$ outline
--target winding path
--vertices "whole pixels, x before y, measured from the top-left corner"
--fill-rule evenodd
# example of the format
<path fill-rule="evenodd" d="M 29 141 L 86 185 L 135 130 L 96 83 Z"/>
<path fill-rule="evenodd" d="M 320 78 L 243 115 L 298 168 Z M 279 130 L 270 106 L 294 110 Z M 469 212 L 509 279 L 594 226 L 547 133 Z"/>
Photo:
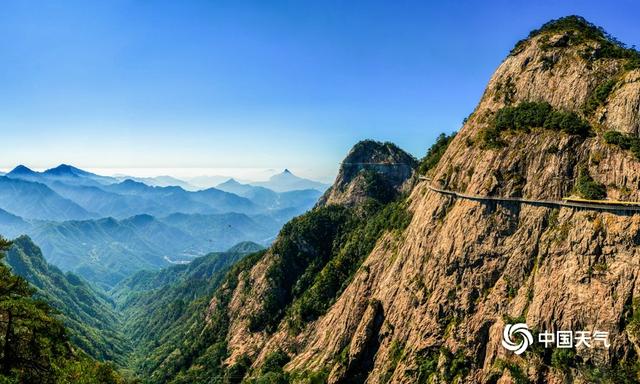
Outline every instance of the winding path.
<path fill-rule="evenodd" d="M 514 202 L 540 206 L 555 207 L 562 207 L 579 208 L 606 211 L 627 211 L 640 212 L 640 203 L 636 202 L 630 202 L 607 200 L 587 200 L 574 198 L 562 200 L 542 200 L 513 197 L 506 197 L 488 196 L 460 193 L 455 191 L 437 188 L 428 183 L 427 187 L 432 191 L 442 194 L 470 200 L 481 201 Z M 430 181 L 432 180 L 424 176 L 419 176 L 419 180 Z"/>

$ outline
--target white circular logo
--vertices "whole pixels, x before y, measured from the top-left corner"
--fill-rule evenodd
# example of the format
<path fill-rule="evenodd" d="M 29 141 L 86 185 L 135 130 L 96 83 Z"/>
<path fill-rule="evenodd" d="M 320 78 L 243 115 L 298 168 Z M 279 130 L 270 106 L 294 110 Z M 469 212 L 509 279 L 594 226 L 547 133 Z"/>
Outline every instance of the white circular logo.
<path fill-rule="evenodd" d="M 507 324 L 503 330 L 502 345 L 508 350 L 513 352 L 518 355 L 522 354 L 533 342 L 533 337 L 531 333 L 528 328 L 527 324 L 521 323 L 515 324 Z M 519 337 L 520 341 L 519 343 L 514 342 L 512 339 L 513 336 Z"/>

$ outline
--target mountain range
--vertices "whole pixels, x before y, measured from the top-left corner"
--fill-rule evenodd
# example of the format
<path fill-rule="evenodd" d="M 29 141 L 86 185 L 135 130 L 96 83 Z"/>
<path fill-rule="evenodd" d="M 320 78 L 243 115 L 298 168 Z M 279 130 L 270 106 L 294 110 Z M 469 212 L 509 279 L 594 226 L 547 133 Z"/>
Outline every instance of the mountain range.
<path fill-rule="evenodd" d="M 27 234 L 42 248 L 47 261 L 66 271 L 72 271 L 107 290 L 122 279 L 141 269 L 156 269 L 176 263 L 183 263 L 215 250 L 223 250 L 241 241 L 252 241 L 268 245 L 285 222 L 311 208 L 322 193 L 314 189 L 275 192 L 266 188 L 250 186 L 251 192 L 238 194 L 215 188 L 193 191 L 186 190 L 179 186 L 152 186 L 139 181 L 102 176 L 68 165 L 62 165 L 42 172 L 37 172 L 20 165 L 0 179 L 0 234 L 11 238 Z M 172 182 L 172 178 L 162 178 L 166 182 Z"/>

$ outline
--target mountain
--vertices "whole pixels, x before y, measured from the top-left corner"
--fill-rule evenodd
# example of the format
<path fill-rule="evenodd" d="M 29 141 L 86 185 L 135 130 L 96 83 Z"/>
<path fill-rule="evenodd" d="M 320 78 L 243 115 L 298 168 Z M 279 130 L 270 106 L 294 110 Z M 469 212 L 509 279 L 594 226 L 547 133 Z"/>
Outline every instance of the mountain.
<path fill-rule="evenodd" d="M 32 225 L 31 223 L 19 217 L 1 209 L 0 210 L 0 234 L 8 238 L 14 238 L 29 231 Z"/>
<path fill-rule="evenodd" d="M 68 338 L 68 330 L 55 316 L 51 307 L 41 299 L 33 297 L 34 289 L 26 280 L 12 272 L 3 261 L 0 265 L 0 317 L 2 320 L 2 337 L 0 344 L 3 353 L 0 362 L 0 378 L 7 383 L 62 383 L 71 382 L 94 383 L 123 383 L 124 379 L 117 373 L 111 364 L 100 363 L 89 357 Z M 33 258 L 23 251 L 31 252 L 32 248 L 27 239 L 19 239 L 19 249 L 12 254 L 12 262 L 16 264 L 16 268 L 37 279 L 42 278 L 41 282 L 48 281 L 47 267 L 40 256 Z M 55 289 L 63 287 L 65 302 L 58 302 L 63 305 L 82 304 L 87 310 L 91 307 L 101 310 L 90 299 L 91 291 L 79 281 L 67 280 L 70 285 L 64 286 L 64 281 L 57 281 L 46 287 Z M 11 244 L 0 237 L 0 261 Z M 43 294 L 49 299 L 54 300 L 60 289 L 48 295 L 44 291 L 35 289 L 38 295 Z M 81 326 L 84 331 L 89 331 L 91 327 Z M 92 315 L 88 314 L 82 321 L 89 320 Z M 82 335 L 90 339 L 93 335 Z M 65 279 L 59 275 L 56 279 Z M 68 321 L 73 319 L 64 318 Z"/>
<path fill-rule="evenodd" d="M 282 210 L 291 208 L 295 210 L 296 214 L 292 216 L 302 213 L 311 208 L 317 201 L 322 193 L 316 189 L 309 189 L 288 191 L 279 193 L 264 187 L 253 186 L 253 185 L 240 183 L 233 179 L 229 179 L 215 188 L 247 198 L 256 204 L 271 210 Z"/>
<path fill-rule="evenodd" d="M 10 173 L 5 174 L 9 177 L 14 177 L 18 178 L 23 177 L 27 178 L 30 177 L 36 177 L 40 174 L 39 173 L 34 171 L 27 167 L 23 165 L 19 165 L 9 172 Z"/>
<path fill-rule="evenodd" d="M 143 177 L 119 176 L 117 178 L 120 182 L 124 181 L 128 179 L 140 182 L 145 184 L 149 186 L 164 187 L 177 186 L 189 191 L 197 190 L 197 187 L 194 186 L 183 180 L 170 176 Z"/>
<path fill-rule="evenodd" d="M 131 198 L 136 197 L 152 202 L 162 214 L 167 215 L 173 213 L 190 213 L 209 214 L 223 212 L 256 213 L 261 209 L 248 199 L 213 188 L 193 192 L 187 191 L 179 187 L 153 187 L 146 184 L 128 179 L 123 182 L 102 187 L 106 191 Z M 157 215 L 161 213 L 152 212 Z"/>
<path fill-rule="evenodd" d="M 225 249 L 243 240 L 269 244 L 286 221 L 313 207 L 320 193 L 313 190 L 277 194 L 266 189 L 269 199 L 252 197 L 255 201 L 213 188 L 195 192 L 188 192 L 179 187 L 153 187 L 131 180 L 115 184 L 96 186 L 67 184 L 60 181 L 49 181 L 51 187 L 38 183 L 7 177 L 0 179 L 0 234 L 10 237 L 29 235 L 42 247 L 47 261 L 66 271 L 71 271 L 107 290 L 119 281 L 141 269 L 156 269 L 175 263 L 183 263 L 212 251 Z M 62 168 L 54 173 L 63 174 L 70 170 Z M 25 174 L 29 171 L 18 169 L 18 174 Z M 251 187 L 259 192 L 265 188 Z M 98 215 L 106 218 L 95 219 Z"/>
<path fill-rule="evenodd" d="M 183 319 L 179 336 L 153 348 L 138 369 L 153 382 L 207 382 L 220 376 L 246 382 L 417 383 L 637 382 L 640 375 L 640 311 L 638 285 L 638 220 L 636 208 L 617 204 L 614 200 L 640 202 L 638 179 L 640 172 L 640 55 L 578 16 L 571 16 L 547 23 L 517 44 L 493 75 L 477 106 L 455 137 L 440 139 L 416 167 L 398 147 L 386 146 L 393 154 L 385 156 L 385 143 L 361 143 L 352 150 L 365 168 L 352 171 L 352 161 L 344 161 L 329 194 L 311 211 L 286 223 L 269 250 L 244 258 L 227 273 L 199 318 Z M 606 332 L 610 348 L 591 339 L 593 347 L 547 348 L 537 342 L 543 331 Z M 521 356 L 506 349 L 507 324 L 526 323 L 534 342 Z M 416 169 L 427 173 L 416 179 Z M 526 348 L 528 339 L 517 338 Z"/>
<path fill-rule="evenodd" d="M 335 183 L 325 193 L 319 201 L 320 205 L 336 204 L 345 205 L 359 205 L 373 194 L 381 201 L 387 201 L 393 198 L 396 191 L 408 191 L 412 185 L 410 182 L 418 164 L 417 160 L 392 143 L 382 143 L 370 140 L 365 140 L 354 146 L 342 163 Z"/>
<path fill-rule="evenodd" d="M 267 188 L 260 187 L 256 187 L 248 184 L 244 184 L 240 183 L 234 179 L 232 177 L 226 181 L 217 185 L 216 187 L 217 189 L 242 196 L 251 191 L 256 189 L 260 189 L 267 190 Z"/>
<path fill-rule="evenodd" d="M 252 214 L 271 213 L 287 210 L 294 214 L 298 214 L 307 210 L 314 204 L 320 194 L 309 190 L 303 192 L 280 194 L 262 187 L 256 187 L 231 180 L 221 189 L 214 188 L 192 191 L 193 187 L 177 179 L 167 176 L 152 178 L 127 179 L 120 181 L 116 178 L 97 175 L 69 165 L 64 164 L 40 173 L 21 165 L 6 175 L 7 179 L 41 184 L 42 193 L 50 193 L 42 185 L 46 186 L 58 196 L 77 204 L 82 210 L 78 211 L 78 207 L 68 207 L 64 213 L 57 210 L 46 211 L 57 207 L 46 207 L 36 213 L 16 201 L 12 204 L 0 205 L 0 208 L 28 219 L 41 219 L 61 221 L 72 219 L 84 219 L 94 217 L 111 217 L 122 219 L 136 215 L 147 214 L 159 217 L 177 213 L 210 214 L 232 212 Z M 0 184 L 0 195 L 7 194 L 6 200 L 14 200 L 11 196 L 18 191 L 15 185 Z M 33 184 L 23 184 L 23 188 L 37 189 Z"/>
<path fill-rule="evenodd" d="M 41 248 L 48 262 L 57 266 L 64 271 L 70 271 L 106 290 L 110 289 L 121 280 L 143 269 L 156 270 L 174 263 L 186 263 L 215 249 L 226 249 L 239 242 L 249 240 L 265 244 L 270 242 L 282 224 L 267 217 L 253 218 L 243 214 L 225 213 L 226 214 L 201 215 L 174 214 L 160 219 L 149 215 L 140 215 L 121 220 L 109 218 L 95 220 L 56 222 L 33 222 L 20 234 L 28 234 Z M 0 229 L 4 228 L 0 221 Z"/>
<path fill-rule="evenodd" d="M 96 186 L 113 183 L 117 181 L 116 179 L 91 173 L 69 165 L 62 164 L 54 168 L 48 169 L 43 172 L 36 172 L 23 165 L 18 166 L 6 174 L 7 177 L 46 184 L 57 181 L 67 183 L 71 185 L 87 185 Z"/>
<path fill-rule="evenodd" d="M 149 365 L 150 355 L 158 348 L 163 349 L 180 341 L 193 323 L 201 323 L 205 321 L 204 316 L 209 297 L 218 286 L 231 266 L 248 255 L 263 250 L 259 244 L 248 242 L 242 242 L 223 252 L 212 253 L 196 259 L 187 265 L 177 265 L 158 271 L 142 271 L 121 282 L 111 293 L 119 303 L 119 309 L 124 314 L 125 324 L 123 330 L 130 339 L 134 348 L 131 367 L 137 370 L 141 369 L 140 365 Z"/>
<path fill-rule="evenodd" d="M 63 322 L 71 331 L 70 335 L 73 342 L 94 358 L 101 360 L 113 360 L 121 362 L 127 352 L 127 343 L 120 331 L 120 321 L 114 310 L 114 304 L 105 296 L 96 292 L 90 285 L 77 276 L 70 273 L 65 274 L 57 268 L 47 263 L 38 247 L 27 237 L 23 236 L 14 240 L 3 261 L 10 267 L 13 273 L 26 279 L 30 284 L 36 288 L 36 296 L 44 300 L 60 312 Z"/>
<path fill-rule="evenodd" d="M 74 202 L 62 197 L 45 185 L 11 177 L 9 175 L 0 177 L 0 208 L 13 214 L 27 219 L 56 220 L 86 219 L 96 217 L 97 215 L 84 209 Z"/>
<path fill-rule="evenodd" d="M 113 298 L 122 306 L 131 306 L 129 302 L 132 296 L 137 296 L 141 293 L 156 291 L 174 284 L 179 281 L 192 283 L 190 280 L 194 278 L 203 279 L 209 278 L 213 274 L 227 266 L 233 265 L 238 257 L 264 250 L 264 247 L 254 242 L 241 242 L 223 252 L 215 252 L 193 259 L 192 263 L 175 265 L 159 270 L 143 270 L 121 281 L 110 293 Z M 172 297 L 170 294 L 165 296 Z"/>
<path fill-rule="evenodd" d="M 117 181 L 116 179 L 111 177 L 102 176 L 89 172 L 80 169 L 66 164 L 62 164 L 54 168 L 48 169 L 41 174 L 46 178 L 62 181 L 73 184 L 87 185 L 100 184 L 111 184 Z"/>
<path fill-rule="evenodd" d="M 155 378 L 171 377 L 175 372 L 188 370 L 180 376 L 188 382 L 202 382 L 211 377 L 226 375 L 224 367 L 214 364 L 199 372 L 193 371 L 180 360 L 173 359 L 168 353 L 177 353 L 197 365 L 229 357 L 233 360 L 246 353 L 248 358 L 254 358 L 253 344 L 259 349 L 278 328 L 280 322 L 293 325 L 285 333 L 295 338 L 299 324 L 316 319 L 343 289 L 341 281 L 349 281 L 365 257 L 375 247 L 375 241 L 389 231 L 398 231 L 407 226 L 411 217 L 401 196 L 414 179 L 415 173 L 399 166 L 379 167 L 373 163 L 378 152 L 371 149 L 358 173 L 371 177 L 370 183 L 381 183 L 380 189 L 372 185 L 364 190 L 360 207 L 324 203 L 286 224 L 268 251 L 245 258 L 231 269 L 204 311 L 205 326 L 200 317 L 191 317 L 174 332 L 183 335 L 184 340 L 191 340 L 190 345 L 183 345 L 180 338 L 166 338 L 162 346 L 147 350 L 145 362 L 137 366 L 144 376 Z M 392 149 L 399 159 L 410 159 L 408 167 L 417 167 L 417 162 L 395 145 Z M 354 190 L 349 184 L 361 183 L 362 178 L 355 176 L 350 181 L 338 179 L 334 185 L 343 185 L 349 190 Z M 228 372 L 247 372 L 248 366 L 242 368 L 231 365 Z M 385 148 L 387 144 L 372 142 L 365 148 Z M 278 382 L 277 378 L 265 378 L 266 382 Z M 383 180 L 387 177 L 398 182 L 394 184 Z M 283 338 L 285 348 L 289 341 Z M 212 345 L 217 345 L 214 349 L 206 349 Z M 378 193 L 384 187 L 385 194 Z M 348 174 L 345 169 L 340 175 Z"/>
<path fill-rule="evenodd" d="M 57 181 L 48 184 L 51 189 L 61 196 L 75 202 L 83 208 L 91 212 L 95 212 L 102 217 L 113 217 L 118 219 L 122 219 L 141 214 L 147 214 L 159 216 L 166 215 L 174 212 L 172 207 L 158 203 L 151 198 L 146 198 L 143 196 L 120 194 L 106 191 L 100 187 L 94 186 L 72 185 Z"/>
<path fill-rule="evenodd" d="M 296 190 L 315 189 L 321 192 L 325 191 L 327 189 L 328 185 L 308 179 L 301 178 L 293 174 L 287 168 L 283 172 L 272 176 L 268 181 L 250 183 L 253 185 L 267 188 L 277 192 L 283 192 Z"/>

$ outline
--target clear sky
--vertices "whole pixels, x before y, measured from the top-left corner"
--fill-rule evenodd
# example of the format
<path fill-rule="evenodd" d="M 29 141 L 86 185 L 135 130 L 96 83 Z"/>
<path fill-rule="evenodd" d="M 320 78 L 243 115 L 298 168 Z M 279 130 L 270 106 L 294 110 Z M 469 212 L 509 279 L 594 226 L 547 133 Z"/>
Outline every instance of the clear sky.
<path fill-rule="evenodd" d="M 393 141 L 416 156 L 421 157 L 438 133 L 457 130 L 463 118 L 473 110 L 490 76 L 517 40 L 550 19 L 570 14 L 581 14 L 629 45 L 640 44 L 640 6 L 631 1 L 338 1 L 119 1 L 4 1 L 0 2 L 0 168 L 10 168 L 20 163 L 39 168 L 68 163 L 87 168 L 288 168 L 308 176 L 326 179 L 335 173 L 338 163 L 357 140 L 368 138 Z"/>

